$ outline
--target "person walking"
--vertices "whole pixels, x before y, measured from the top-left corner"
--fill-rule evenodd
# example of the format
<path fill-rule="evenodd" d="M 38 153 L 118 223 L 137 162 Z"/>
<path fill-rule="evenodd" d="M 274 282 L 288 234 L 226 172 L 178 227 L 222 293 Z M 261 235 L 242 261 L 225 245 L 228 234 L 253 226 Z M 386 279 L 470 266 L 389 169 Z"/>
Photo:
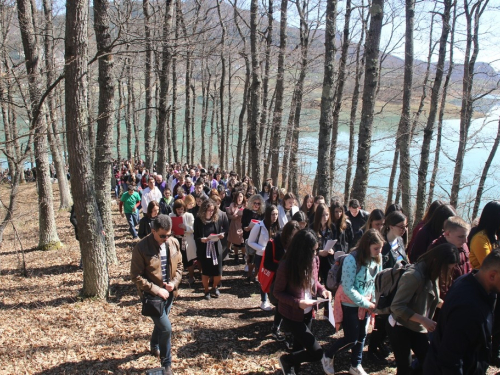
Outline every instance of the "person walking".
<path fill-rule="evenodd" d="M 154 323 L 154 327 L 150 341 L 150 348 L 153 355 L 160 357 L 161 364 L 165 369 L 167 375 L 172 375 L 171 339 L 172 327 L 169 318 L 169 313 L 174 299 L 177 295 L 182 276 L 182 259 L 178 241 L 171 236 L 172 220 L 166 215 L 159 215 L 153 224 L 152 232 L 136 244 L 132 252 L 131 268 L 130 273 L 132 282 L 136 284 L 141 299 L 145 293 L 161 297 L 166 301 L 163 311 L 159 317 L 151 317 Z"/>

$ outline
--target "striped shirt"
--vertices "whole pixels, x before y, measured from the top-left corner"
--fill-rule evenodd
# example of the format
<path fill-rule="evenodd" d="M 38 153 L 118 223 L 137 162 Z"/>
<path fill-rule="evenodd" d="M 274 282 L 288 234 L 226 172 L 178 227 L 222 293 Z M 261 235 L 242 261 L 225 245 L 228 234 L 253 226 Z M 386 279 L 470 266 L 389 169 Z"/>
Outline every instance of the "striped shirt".
<path fill-rule="evenodd" d="M 169 270 L 168 257 L 168 253 L 166 245 L 166 243 L 163 243 L 160 247 L 160 253 L 161 265 L 162 275 L 163 281 L 168 283 L 170 281 L 169 278 Z"/>

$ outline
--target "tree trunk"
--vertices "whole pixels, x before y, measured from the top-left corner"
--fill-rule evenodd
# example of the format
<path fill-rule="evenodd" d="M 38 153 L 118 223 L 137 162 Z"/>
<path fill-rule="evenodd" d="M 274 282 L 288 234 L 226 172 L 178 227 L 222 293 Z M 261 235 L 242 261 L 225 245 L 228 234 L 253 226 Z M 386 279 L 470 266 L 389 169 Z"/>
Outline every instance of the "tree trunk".
<path fill-rule="evenodd" d="M 451 193 L 450 198 L 450 205 L 457 207 L 464 160 L 468 138 L 468 134 L 471 123 L 473 108 L 473 103 L 472 90 L 474 82 L 474 69 L 479 51 L 479 30 L 480 18 L 488 4 L 488 0 L 478 0 L 470 7 L 469 1 L 464 1 L 464 8 L 467 25 L 466 42 L 463 79 L 462 88 L 462 100 L 460 116 L 460 129 L 459 144 L 455 161 L 455 166 Z"/>
<path fill-rule="evenodd" d="M 477 217 L 482 196 L 484 189 L 485 182 L 488 175 L 489 169 L 491 165 L 497 151 L 500 140 L 500 120 L 499 118 L 497 133 L 495 140 L 487 160 L 484 166 L 481 177 L 479 181 L 477 192 L 475 200 L 474 205 L 472 216 L 472 221 Z"/>
<path fill-rule="evenodd" d="M 158 154 L 157 159 L 157 172 L 163 176 L 166 176 L 167 138 L 168 97 L 170 69 L 172 62 L 172 56 L 170 42 L 168 38 L 170 37 L 172 25 L 172 0 L 166 0 L 165 18 L 163 28 L 163 36 L 162 67 L 160 77 L 160 94 L 159 117 L 159 121 L 157 126 L 158 136 L 158 145 L 157 150 Z M 177 147 L 174 141 L 174 158 L 177 162 Z"/>
<path fill-rule="evenodd" d="M 221 28 L 220 57 L 221 69 L 220 86 L 219 93 L 220 123 L 217 129 L 220 129 L 219 142 L 219 165 L 221 169 L 225 169 L 226 163 L 226 152 L 225 148 L 226 138 L 224 120 L 225 122 L 224 113 L 224 108 L 225 104 L 224 99 L 224 93 L 226 74 L 226 59 L 225 54 L 226 32 L 226 28 L 223 22 L 220 9 L 220 3 L 221 2 L 217 1 L 217 8 L 220 26 Z"/>
<path fill-rule="evenodd" d="M 110 194 L 111 189 L 112 169 L 113 119 L 112 115 L 114 110 L 114 92 L 113 71 L 114 61 L 112 53 L 112 41 L 109 28 L 110 24 L 109 9 L 109 4 L 107 0 L 94 0 L 94 25 L 96 41 L 99 56 L 98 63 L 99 72 L 98 77 L 99 88 L 96 154 L 94 166 L 96 198 L 105 233 L 105 244 L 108 264 L 118 264 L 115 247 Z"/>
<path fill-rule="evenodd" d="M 351 184 L 352 168 L 354 156 L 355 138 L 355 126 L 360 90 L 360 84 L 364 69 L 365 55 L 360 56 L 361 54 L 361 49 L 366 31 L 369 14 L 365 17 L 364 14 L 364 3 L 362 0 L 361 16 L 362 23 L 360 39 L 357 45 L 356 54 L 356 58 L 355 79 L 352 98 L 349 125 L 349 141 L 348 158 L 346 170 L 346 177 L 344 191 L 344 203 L 347 207 L 351 194 Z"/>
<path fill-rule="evenodd" d="M 283 108 L 284 87 L 285 71 L 285 61 L 287 42 L 287 14 L 288 0 L 281 0 L 280 23 L 280 44 L 279 49 L 277 73 L 275 94 L 276 96 L 275 107 L 274 107 L 272 124 L 273 130 L 270 147 L 271 151 L 271 177 L 274 184 L 278 184 L 280 151 L 281 129 L 282 124 Z"/>
<path fill-rule="evenodd" d="M 144 73 L 145 77 L 145 107 L 144 130 L 145 158 L 145 166 L 151 171 L 153 171 L 154 159 L 153 154 L 153 150 L 151 146 L 152 118 L 152 92 L 153 88 L 152 79 L 152 46 L 151 37 L 150 14 L 150 0 L 143 0 L 144 25 L 145 37 L 145 69 Z"/>
<path fill-rule="evenodd" d="M 268 8 L 267 15 L 268 20 L 266 34 L 266 47 L 265 51 L 264 72 L 262 80 L 262 108 L 260 120 L 260 140 L 262 149 L 266 150 L 265 146 L 264 137 L 264 131 L 267 127 L 268 110 L 267 105 L 268 105 L 269 87 L 269 76 L 271 60 L 271 50 L 273 38 L 272 38 L 274 22 L 273 15 L 273 0 L 268 0 Z"/>
<path fill-rule="evenodd" d="M 282 173 L 281 187 L 287 189 L 287 185 L 289 178 L 290 165 L 289 161 L 291 156 L 291 145 L 293 134 L 293 129 L 295 112 L 295 108 L 297 104 L 297 84 L 296 84 L 293 91 L 292 98 L 290 106 L 290 111 L 287 124 L 287 129 L 285 137 L 283 156 Z"/>
<path fill-rule="evenodd" d="M 373 0 L 370 8 L 371 20 L 368 34 L 365 46 L 365 73 L 362 108 L 358 143 L 357 164 L 353 187 L 352 197 L 356 198 L 364 205 L 367 189 L 369 172 L 373 118 L 376 97 L 377 85 L 379 73 L 379 50 L 383 16 L 384 0 Z"/>
<path fill-rule="evenodd" d="M 204 60 L 202 60 L 202 110 L 201 127 L 200 132 L 202 140 L 206 139 L 205 138 L 205 133 L 206 125 L 208 117 L 208 109 L 210 97 L 209 92 L 210 92 L 211 78 L 211 74 L 203 63 Z M 201 144 L 201 155 L 200 159 L 203 166 L 205 166 L 207 162 L 206 155 L 206 142 L 202 141 Z M 208 75 L 208 80 L 206 76 L 206 75 Z"/>
<path fill-rule="evenodd" d="M 327 4 L 326 14 L 325 39 L 325 51 L 324 70 L 319 127 L 317 173 L 317 187 L 318 195 L 323 195 L 328 203 L 330 198 L 331 182 L 330 173 L 334 173 L 330 168 L 330 159 L 335 152 L 331 143 L 332 140 L 331 135 L 333 124 L 333 116 L 335 89 L 334 86 L 334 67 L 336 50 L 335 43 L 336 22 L 337 10 L 337 1 L 329 1 Z M 350 5 L 346 6 L 346 18 L 350 11 Z M 335 136 L 335 144 L 337 138 Z"/>
<path fill-rule="evenodd" d="M 258 0 L 251 0 L 250 15 L 250 29 L 252 72 L 252 83 L 250 89 L 251 102 L 249 135 L 250 161 L 251 178 L 254 184 L 258 186 L 262 183 L 261 172 L 261 145 L 259 133 L 259 124 L 261 109 L 261 88 L 262 84 L 260 74 L 260 65 L 258 53 L 258 32 L 257 28 L 258 22 Z"/>
<path fill-rule="evenodd" d="M 121 80 L 119 78 L 118 83 L 118 92 L 119 96 L 117 112 L 116 126 L 117 132 L 116 145 L 117 155 L 117 159 L 118 159 L 120 163 L 122 159 L 121 152 L 121 113 L 123 105 L 123 101 L 122 88 Z"/>
<path fill-rule="evenodd" d="M 444 4 L 442 34 L 441 32 L 438 61 L 436 67 L 436 74 L 431 91 L 431 96 L 429 114 L 424 132 L 419 170 L 418 171 L 417 193 L 415 215 L 415 222 L 419 222 L 424 215 L 425 212 L 427 177 L 429 162 L 430 146 L 435 125 L 436 116 L 438 112 L 439 101 L 439 97 L 443 75 L 444 65 L 446 54 L 447 42 L 450 29 L 450 13 L 452 5 L 452 0 L 445 0 Z"/>
<path fill-rule="evenodd" d="M 400 162 L 400 175 L 402 198 L 402 207 L 408 219 L 408 225 L 411 231 L 413 227 L 413 220 L 411 200 L 410 157 L 411 117 L 411 98 L 413 86 L 413 65 L 414 59 L 413 38 L 415 11 L 415 0 L 405 0 L 406 23 L 405 44 L 404 83 L 403 81 L 403 105 L 399 125 L 397 141 L 401 155 Z"/>
<path fill-rule="evenodd" d="M 126 98 L 127 98 L 125 114 L 126 114 L 125 123 L 126 121 L 127 143 L 127 159 L 133 162 L 132 139 L 132 117 L 131 100 L 132 102 L 131 93 L 131 68 L 130 70 L 131 63 L 131 59 L 127 57 L 126 61 L 127 83 L 126 82 L 127 88 L 127 94 Z"/>
<path fill-rule="evenodd" d="M 19 23 L 25 58 L 25 64 L 28 77 L 28 87 L 30 99 L 31 119 L 30 130 L 35 133 L 34 142 L 34 149 L 36 164 L 36 179 L 38 196 L 39 236 L 39 242 L 38 247 L 43 250 L 59 249 L 62 245 L 58 237 L 54 215 L 52 186 L 49 171 L 49 163 L 47 151 L 47 125 L 41 113 L 42 109 L 42 95 L 41 91 L 42 83 L 40 72 L 41 57 L 35 31 L 37 30 L 35 10 L 29 0 L 19 0 L 17 3 Z"/>
<path fill-rule="evenodd" d="M 68 181 L 66 177 L 65 165 L 61 155 L 61 146 L 55 129 L 57 129 L 57 114 L 54 94 L 50 92 L 47 99 L 48 112 L 46 117 L 47 123 L 48 136 L 52 157 L 56 171 L 59 190 L 60 204 L 59 209 L 64 210 L 70 210 L 72 202 Z M 46 85 L 48 89 L 55 80 L 54 51 L 53 21 L 52 8 L 52 0 L 44 0 L 43 4 L 45 20 L 45 34 L 44 38 L 45 56 L 45 63 L 47 79 Z"/>
<path fill-rule="evenodd" d="M 437 174 L 439 167 L 440 154 L 441 146 L 442 130 L 444 115 L 449 84 L 454 66 L 453 52 L 456 18 L 457 3 L 454 1 L 453 8 L 453 13 L 454 11 L 452 26 L 450 33 L 449 65 L 448 70 L 443 87 L 441 100 L 441 104 L 437 129 L 438 131 L 436 141 L 435 156 L 433 169 L 429 186 L 429 191 L 427 205 L 428 207 L 433 203 L 434 190 L 436 182 Z"/>
<path fill-rule="evenodd" d="M 87 122 L 87 110 L 86 106 L 87 84 L 86 77 L 88 66 L 87 26 L 88 12 L 88 2 L 84 0 L 76 0 L 66 3 L 66 27 L 65 50 L 66 73 L 65 86 L 66 98 L 65 102 L 66 110 L 66 124 L 68 148 L 72 150 L 69 160 L 69 165 L 71 176 L 71 187 L 74 199 L 75 210 L 77 218 L 83 267 L 83 296 L 105 298 L 107 295 L 109 283 L 105 245 L 102 233 L 103 227 L 97 203 L 95 197 L 90 158 L 88 139 L 85 129 Z"/>

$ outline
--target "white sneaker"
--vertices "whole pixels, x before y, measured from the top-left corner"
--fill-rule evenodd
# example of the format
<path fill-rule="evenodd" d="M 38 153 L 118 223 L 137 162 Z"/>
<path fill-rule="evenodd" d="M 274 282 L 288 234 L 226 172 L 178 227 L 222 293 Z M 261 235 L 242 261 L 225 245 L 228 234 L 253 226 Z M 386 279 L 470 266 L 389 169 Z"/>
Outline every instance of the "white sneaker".
<path fill-rule="evenodd" d="M 324 372 L 329 375 L 334 375 L 334 371 L 333 358 L 330 358 L 323 354 L 323 357 L 321 361 L 323 368 Z"/>
<path fill-rule="evenodd" d="M 360 363 L 355 367 L 351 366 L 349 370 L 349 374 L 354 375 L 368 375 L 364 370 Z"/>
<path fill-rule="evenodd" d="M 273 309 L 271 305 L 270 305 L 268 301 L 266 301 L 261 303 L 260 308 L 265 311 L 271 311 Z"/>

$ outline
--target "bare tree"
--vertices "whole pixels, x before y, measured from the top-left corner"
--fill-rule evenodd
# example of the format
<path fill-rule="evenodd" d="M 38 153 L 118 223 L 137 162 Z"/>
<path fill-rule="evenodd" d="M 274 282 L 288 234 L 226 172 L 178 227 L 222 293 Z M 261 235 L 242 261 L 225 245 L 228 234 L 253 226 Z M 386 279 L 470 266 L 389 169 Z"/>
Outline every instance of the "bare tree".
<path fill-rule="evenodd" d="M 87 85 L 86 77 L 87 73 L 88 47 L 87 21 L 88 17 L 88 2 L 84 0 L 77 0 L 66 3 L 66 15 L 65 61 L 66 63 L 65 78 L 66 133 L 68 145 L 72 152 L 69 158 L 69 168 L 71 175 L 71 185 L 78 224 L 83 267 L 83 296 L 105 298 L 107 295 L 109 283 L 106 252 L 104 240 L 102 223 L 94 193 L 94 184 L 92 175 L 87 129 L 87 109 L 86 105 Z"/>
<path fill-rule="evenodd" d="M 49 169 L 49 163 L 47 151 L 48 147 L 47 142 L 47 125 L 43 116 L 40 115 L 42 109 L 42 95 L 41 91 L 42 83 L 40 72 L 40 65 L 41 61 L 40 48 L 37 36 L 36 14 L 33 13 L 35 10 L 29 0 L 21 0 L 17 2 L 18 16 L 24 52 L 26 70 L 28 75 L 28 83 L 31 113 L 31 130 L 35 133 L 34 142 L 34 150 L 36 163 L 39 219 L 39 248 L 46 250 L 53 249 L 59 249 L 62 245 L 57 234 L 53 204 L 53 195 Z"/>
<path fill-rule="evenodd" d="M 368 182 L 370 158 L 374 109 L 379 72 L 379 50 L 381 35 L 384 6 L 384 0 L 373 0 L 370 8 L 371 18 L 370 24 L 365 46 L 365 73 L 362 110 L 359 131 L 356 174 L 354 178 L 352 196 L 357 199 L 363 204 L 365 200 Z"/>
<path fill-rule="evenodd" d="M 143 0 L 144 27 L 145 45 L 145 68 L 144 72 L 145 78 L 145 106 L 144 129 L 145 159 L 146 166 L 149 170 L 153 170 L 154 159 L 153 155 L 153 151 L 151 143 L 152 123 L 152 92 L 153 88 L 152 79 L 152 52 L 151 29 L 150 0 Z"/>

